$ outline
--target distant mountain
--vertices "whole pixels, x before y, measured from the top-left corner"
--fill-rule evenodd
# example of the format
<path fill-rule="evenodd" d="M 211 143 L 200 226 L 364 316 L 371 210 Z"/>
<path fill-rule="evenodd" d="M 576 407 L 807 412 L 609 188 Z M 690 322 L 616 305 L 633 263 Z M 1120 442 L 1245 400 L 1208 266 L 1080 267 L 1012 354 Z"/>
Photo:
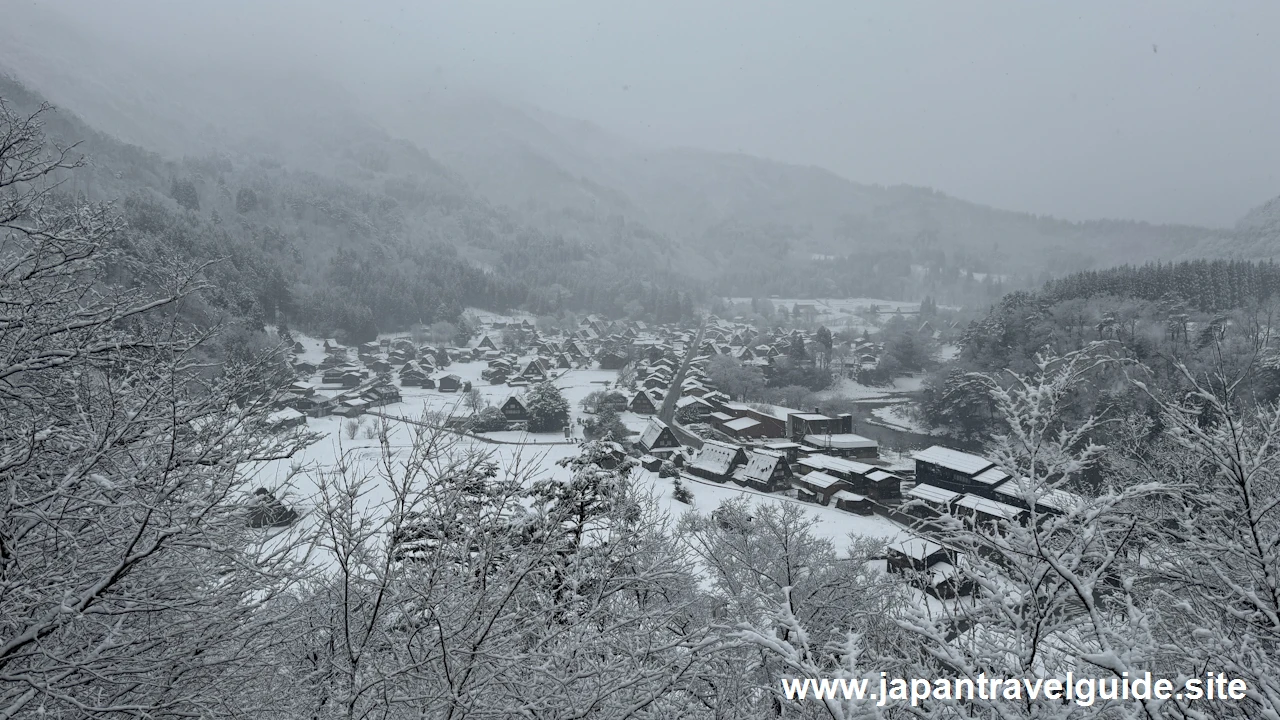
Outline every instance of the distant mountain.
<path fill-rule="evenodd" d="M 1187 257 L 1227 257 L 1251 260 L 1280 258 L 1280 197 L 1276 197 L 1249 212 L 1237 222 L 1236 226 L 1230 230 L 1210 233 L 1188 251 Z"/>
<path fill-rule="evenodd" d="M 737 154 L 641 146 L 589 123 L 459 90 L 424 86 L 368 97 L 313 78 L 205 64 L 186 67 L 178 57 L 161 62 L 91 33 L 36 3 L 21 3 L 0 31 L 0 67 L 107 133 L 170 158 L 228 153 L 245 158 L 272 158 L 283 165 L 379 192 L 411 175 L 413 187 L 504 218 L 495 225 L 535 233 L 537 243 L 567 243 L 572 252 L 614 257 L 613 265 L 647 278 L 680 276 L 697 287 L 718 294 L 855 295 L 918 299 L 927 293 L 952 303 L 985 302 L 1009 289 L 1038 284 L 1046 275 L 1209 252 L 1222 231 L 1121 221 L 1072 222 L 981 206 L 920 187 L 861 185 L 818 167 L 804 167 Z M 473 262 L 490 269 L 505 261 L 497 243 L 473 223 L 435 233 Z"/>
<path fill-rule="evenodd" d="M 1125 221 L 1070 222 L 981 206 L 916 186 L 888 187 L 855 183 L 821 168 L 799 166 L 747 156 L 681 148 L 645 148 L 612 135 L 588 123 L 565 119 L 543 111 L 447 91 L 423 93 L 382 111 L 382 121 L 391 131 L 432 147 L 435 153 L 489 199 L 542 217 L 619 214 L 632 217 L 669 237 L 688 253 L 718 265 L 745 251 L 801 262 L 815 254 L 839 256 L 873 250 L 910 248 L 919 264 L 937 263 L 987 273 L 1061 272 L 1180 255 L 1211 230 L 1185 226 L 1161 226 Z"/>

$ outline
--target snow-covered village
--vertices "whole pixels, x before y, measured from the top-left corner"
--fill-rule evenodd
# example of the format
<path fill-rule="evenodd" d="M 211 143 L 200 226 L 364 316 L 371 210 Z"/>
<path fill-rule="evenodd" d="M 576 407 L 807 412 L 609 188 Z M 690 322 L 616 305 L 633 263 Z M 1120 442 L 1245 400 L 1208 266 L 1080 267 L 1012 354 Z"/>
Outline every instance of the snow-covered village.
<path fill-rule="evenodd" d="M 990 460 L 941 446 L 883 453 L 877 441 L 855 433 L 852 415 L 737 401 L 719 388 L 708 371 L 716 357 L 733 358 L 733 367 L 770 371 L 776 358 L 793 358 L 819 334 L 796 330 L 763 336 L 748 323 L 709 317 L 700 325 L 611 322 L 594 315 L 584 316 L 575 327 L 539 333 L 532 319 L 476 314 L 475 332 L 462 347 L 415 342 L 414 334 L 384 337 L 349 348 L 332 339 L 296 338 L 286 330 L 290 364 L 298 378 L 278 400 L 267 422 L 278 431 L 302 427 L 322 434 L 302 455 L 255 472 L 253 478 L 286 508 L 305 512 L 317 501 L 314 485 L 294 482 L 300 463 L 311 462 L 319 469 L 333 468 L 343 456 L 376 465 L 381 447 L 409 449 L 415 428 L 430 426 L 452 433 L 473 452 L 524 471 L 535 464 L 534 478 L 568 474 L 558 463 L 579 453 L 583 441 L 599 441 L 636 460 L 635 476 L 674 523 L 684 511 L 714 512 L 725 500 L 795 503 L 813 517 L 818 535 L 838 541 L 851 533 L 888 541 L 882 566 L 929 571 L 931 581 L 919 589 L 933 596 L 954 596 L 952 570 L 957 550 L 945 553 L 912 530 L 942 512 L 979 521 L 1025 519 L 1030 509 L 1011 478 Z M 881 347 L 865 341 L 851 348 L 858 369 L 875 367 Z M 370 495 L 391 501 L 389 487 Z M 1062 512 L 1041 502 L 1040 512 Z M 933 481 L 916 484 L 917 471 Z M 926 320 L 916 332 L 932 332 Z"/>
<path fill-rule="evenodd" d="M 335 2 L 331 0 L 27 0 L 0 4 L 0 720 L 1280 720 L 1280 197 L 1274 169 L 1280 159 L 1276 3 L 797 2 Z"/>

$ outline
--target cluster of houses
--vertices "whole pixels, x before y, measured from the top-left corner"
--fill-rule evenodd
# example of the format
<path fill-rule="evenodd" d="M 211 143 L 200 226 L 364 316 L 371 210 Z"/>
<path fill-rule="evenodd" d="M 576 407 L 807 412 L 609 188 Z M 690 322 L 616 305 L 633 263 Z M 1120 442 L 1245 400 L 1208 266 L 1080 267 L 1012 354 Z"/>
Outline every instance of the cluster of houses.
<path fill-rule="evenodd" d="M 876 441 L 852 433 L 852 417 L 847 415 L 832 417 L 814 413 L 786 412 L 784 421 L 769 424 L 778 431 L 743 442 L 728 439 L 704 439 L 696 451 L 683 445 L 676 430 L 657 418 L 650 418 L 636 445 L 643 454 L 642 465 L 650 469 L 659 469 L 668 461 L 682 473 L 698 479 L 719 483 L 732 483 L 761 492 L 786 494 L 799 499 L 859 514 L 871 514 L 877 504 L 891 508 L 900 502 L 904 478 L 897 468 L 879 458 Z"/>
<path fill-rule="evenodd" d="M 886 564 L 891 572 L 914 572 L 922 581 L 922 590 L 938 597 L 953 597 L 971 592 L 956 568 L 964 554 L 947 545 L 943 515 L 973 525 L 1029 524 L 1032 518 L 1065 514 L 1084 500 L 1081 496 L 1060 489 L 1031 491 L 988 458 L 937 445 L 914 453 L 912 466 L 896 466 L 879 458 L 876 442 L 853 434 L 850 416 L 775 410 L 742 416 L 757 419 L 764 434 L 746 438 L 705 439 L 696 451 L 681 441 L 686 433 L 652 417 L 635 445 L 644 454 L 640 463 L 648 470 L 675 472 L 686 479 L 733 484 L 763 493 L 774 493 L 860 515 L 879 514 L 903 526 L 906 538 L 887 547 Z M 742 411 L 731 403 L 720 403 L 715 412 Z"/>
<path fill-rule="evenodd" d="M 1034 516 L 1041 519 L 1068 513 L 1085 501 L 1083 497 L 1062 489 L 1037 488 L 1033 491 L 1019 478 L 1013 477 L 987 458 L 940 446 L 934 446 L 915 453 L 914 485 L 904 493 L 901 510 L 915 521 L 908 523 L 914 532 L 906 539 L 888 547 L 888 568 L 892 571 L 914 571 L 924 579 L 924 590 L 940 598 L 967 594 L 973 590 L 961 581 L 956 567 L 963 559 L 963 553 L 948 545 L 945 529 L 938 521 L 945 516 L 959 520 L 968 525 L 1000 526 L 1009 524 L 1028 525 Z"/>

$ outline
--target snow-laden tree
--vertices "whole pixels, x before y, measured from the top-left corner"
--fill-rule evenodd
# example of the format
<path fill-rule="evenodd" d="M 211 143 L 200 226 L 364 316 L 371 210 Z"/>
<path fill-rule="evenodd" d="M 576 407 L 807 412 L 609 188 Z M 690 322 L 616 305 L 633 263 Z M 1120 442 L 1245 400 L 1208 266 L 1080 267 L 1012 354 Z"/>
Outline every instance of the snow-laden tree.
<path fill-rule="evenodd" d="M 1280 405 L 1255 403 L 1253 398 L 1238 396 L 1244 380 L 1221 371 L 1197 376 L 1180 363 L 1177 368 L 1188 389 L 1180 398 L 1169 398 L 1139 383 L 1156 403 L 1164 431 L 1158 443 L 1128 454 L 1126 468 L 1133 476 L 1164 487 L 1166 492 L 1146 508 L 1151 524 L 1151 541 L 1143 554 L 1142 571 L 1147 575 L 1154 602 L 1162 609 L 1159 631 L 1160 650 L 1192 676 L 1215 670 L 1246 681 L 1250 698 L 1242 705 L 1251 717 L 1280 718 Z M 1193 708 L 1210 714 L 1214 708 Z"/>
<path fill-rule="evenodd" d="M 550 380 L 533 386 L 526 395 L 525 401 L 529 414 L 529 430 L 536 432 L 550 432 L 560 430 L 568 423 L 570 415 L 570 405 L 558 388 Z"/>
<path fill-rule="evenodd" d="M 84 204 L 58 193 L 58 181 L 83 163 L 72 149 L 51 147 L 42 135 L 41 112 L 21 118 L 0 103 L 0 717 L 235 717 L 271 715 L 288 684 L 266 659 L 288 638 L 278 630 L 293 613 L 289 604 L 276 602 L 298 578 L 291 535 L 269 539 L 246 526 L 248 486 L 239 470 L 258 461 L 289 456 L 305 438 L 268 433 L 264 421 L 273 401 L 266 362 L 211 366 L 203 346 L 212 335 L 181 322 L 182 303 L 203 288 L 199 267 L 140 265 L 114 249 L 128 233 L 109 206 Z"/>
<path fill-rule="evenodd" d="M 298 717 L 485 718 L 672 717 L 689 705 L 688 678 L 705 652 L 705 625 L 694 621 L 694 581 L 647 499 L 637 496 L 628 479 L 631 460 L 607 444 L 588 444 L 567 464 L 568 477 L 540 477 L 539 458 L 517 458 L 502 466 L 489 454 L 460 444 L 449 433 L 422 425 L 406 449 L 385 443 L 377 466 L 362 466 L 353 454 L 321 478 L 318 517 L 326 570 L 312 582 L 300 601 L 308 611 L 287 664 L 302 681 Z"/>
<path fill-rule="evenodd" d="M 953 567 L 949 582 L 938 583 L 933 573 L 906 574 L 916 585 L 916 599 L 896 621 L 900 634 L 896 649 L 879 657 L 857 630 L 837 642 L 839 663 L 813 657 L 823 643 L 815 638 L 828 627 L 805 620 L 795 609 L 794 594 L 774 620 L 794 639 L 785 642 L 758 631 L 754 640 L 798 676 L 864 678 L 881 670 L 899 671 L 902 677 L 961 679 L 976 682 L 984 678 L 1065 678 L 1069 671 L 1080 677 L 1120 679 L 1148 672 L 1175 678 L 1179 671 L 1160 650 L 1153 627 L 1160 615 L 1138 569 L 1148 520 L 1136 511 L 1163 492 L 1159 486 L 1126 482 L 1106 483 L 1089 496 L 1078 492 L 1082 475 L 1097 462 L 1102 449 L 1091 441 L 1101 418 L 1065 427 L 1060 411 L 1098 364 L 1112 361 L 1087 350 L 1060 358 L 1039 357 L 1033 373 L 986 380 L 994 401 L 1010 430 L 993 441 L 989 454 L 1013 477 L 1009 481 L 1029 510 L 1023 521 L 982 521 L 970 516 L 944 515 L 916 532 L 948 549 Z M 1159 704 L 1099 699 L 1089 707 L 1022 690 L 1017 696 L 957 701 L 933 697 L 910 709 L 911 715 L 929 717 L 1043 717 L 1152 716 L 1161 713 Z M 821 702 L 822 713 L 838 718 L 860 717 L 885 710 L 862 700 Z M 947 598 L 947 588 L 959 590 L 960 597 Z M 800 709 L 814 712 L 812 700 Z"/>
<path fill-rule="evenodd" d="M 1159 487 L 1111 477 L 1085 494 L 1084 474 L 1096 466 L 1104 449 L 1092 441 L 1103 419 L 1094 417 L 1069 425 L 1062 421 L 1065 409 L 1100 365 L 1114 361 L 1090 348 L 1060 357 L 1038 356 L 1033 372 L 986 379 L 998 412 L 1009 430 L 992 441 L 988 454 L 1011 478 L 1006 482 L 1027 512 L 1021 520 L 980 521 L 971 516 L 943 515 L 925 535 L 954 552 L 956 573 L 952 587 L 962 588 L 962 598 L 922 604 L 902 625 L 923 644 L 924 658 L 913 674 L 976 680 L 982 677 L 1059 679 L 1073 676 L 1118 680 L 1147 673 L 1174 678 L 1180 671 L 1158 653 L 1152 627 L 1160 617 L 1136 563 L 1147 535 L 1147 519 L 1137 511 L 1162 491 Z M 1024 690 L 1015 695 L 969 702 L 939 699 L 929 701 L 918 713 L 930 716 L 1055 717 L 1158 716 L 1160 703 L 1098 698 L 1088 707 Z"/>
<path fill-rule="evenodd" d="M 771 717 L 798 711 L 799 705 L 784 709 L 785 701 L 779 695 L 779 678 L 795 675 L 831 676 L 847 663 L 852 642 L 878 656 L 875 671 L 888 670 L 898 663 L 890 656 L 898 643 L 899 631 L 893 621 L 905 600 L 898 581 L 876 570 L 871 559 L 883 551 L 879 542 L 853 536 L 842 553 L 828 540 L 812 533 L 816 518 L 796 503 L 752 504 L 740 498 L 722 504 L 707 516 L 689 513 L 680 520 L 679 533 L 694 554 L 709 586 L 708 602 L 714 609 L 722 645 L 700 674 L 699 696 L 722 717 Z"/>

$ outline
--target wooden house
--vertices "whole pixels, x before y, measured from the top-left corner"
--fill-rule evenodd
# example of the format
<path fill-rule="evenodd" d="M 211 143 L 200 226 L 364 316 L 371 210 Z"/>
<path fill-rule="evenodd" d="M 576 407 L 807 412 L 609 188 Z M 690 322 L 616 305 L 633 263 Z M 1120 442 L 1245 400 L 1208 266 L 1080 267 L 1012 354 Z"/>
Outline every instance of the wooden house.
<path fill-rule="evenodd" d="M 334 414 L 350 418 L 357 417 L 363 414 L 366 410 L 368 405 L 367 401 L 357 398 L 340 400 Z"/>
<path fill-rule="evenodd" d="M 912 537 L 890 544 L 886 549 L 887 569 L 891 572 L 902 572 L 906 571 L 925 572 L 938 563 L 953 563 L 955 553 L 935 542 L 919 537 Z"/>
<path fill-rule="evenodd" d="M 919 483 L 905 493 L 903 511 L 912 516 L 928 522 L 934 520 L 943 515 L 948 515 L 953 512 L 956 502 L 962 494 L 947 489 L 932 485 Z"/>
<path fill-rule="evenodd" d="M 518 395 L 512 395 L 503 403 L 500 409 L 504 416 L 509 421 L 528 421 L 530 416 L 528 408 L 523 398 Z"/>
<path fill-rule="evenodd" d="M 402 397 L 399 389 L 391 384 L 381 384 L 373 387 L 364 392 L 361 397 L 367 401 L 370 407 L 379 407 L 402 402 Z"/>
<path fill-rule="evenodd" d="M 478 348 L 482 348 L 488 350 L 496 350 L 497 346 L 489 336 L 485 334 L 481 339 L 477 345 Z"/>
<path fill-rule="evenodd" d="M 462 390 L 463 383 L 460 377 L 454 374 L 450 374 L 437 379 L 437 389 L 441 392 L 453 393 Z"/>
<path fill-rule="evenodd" d="M 645 429 L 637 442 L 638 448 L 644 453 L 656 455 L 669 455 L 678 451 L 682 446 L 666 423 L 654 417 L 650 417 Z"/>
<path fill-rule="evenodd" d="M 994 489 L 995 499 L 1004 503 L 1029 510 L 1034 509 L 1038 515 L 1065 515 L 1084 504 L 1084 497 L 1062 489 L 1029 486 L 1026 480 L 1020 481 L 1011 478 Z"/>
<path fill-rule="evenodd" d="M 518 376 L 531 383 L 541 382 L 547 380 L 549 375 L 549 368 L 545 360 L 540 358 L 536 358 L 529 361 Z"/>
<path fill-rule="evenodd" d="M 719 429 L 727 435 L 739 440 L 744 440 L 768 437 L 768 426 L 753 417 L 731 417 L 720 423 Z"/>
<path fill-rule="evenodd" d="M 722 402 L 720 404 L 722 411 L 737 418 L 749 418 L 759 423 L 759 427 L 751 426 L 737 430 L 745 437 L 776 438 L 785 438 L 786 425 L 784 420 L 774 415 L 756 409 L 742 403 Z M 718 393 L 712 393 L 702 398 L 715 404 L 716 399 L 712 398 Z"/>
<path fill-rule="evenodd" d="M 901 499 L 901 490 L 902 478 L 894 474 L 881 469 L 874 469 L 862 475 L 861 493 L 880 504 L 897 504 Z"/>
<path fill-rule="evenodd" d="M 285 408 L 272 413 L 266 418 L 267 427 L 274 431 L 281 431 L 305 425 L 306 421 L 306 416 L 304 413 L 292 408 Z"/>
<path fill-rule="evenodd" d="M 766 442 L 761 445 L 763 449 L 783 454 L 787 459 L 789 463 L 794 463 L 798 462 L 801 456 L 801 448 L 806 446 L 789 441 L 774 441 L 772 442 Z"/>
<path fill-rule="evenodd" d="M 793 483 L 801 492 L 801 498 L 823 505 L 828 505 L 836 492 L 850 489 L 848 482 L 841 477 L 818 470 L 814 470 L 802 475 L 796 476 Z"/>
<path fill-rule="evenodd" d="M 1014 523 L 1025 524 L 1029 514 L 1026 509 L 1010 505 L 973 494 L 965 494 L 955 502 L 955 516 L 963 518 L 975 525 L 998 525 L 1006 523 Z"/>
<path fill-rule="evenodd" d="M 705 479 L 717 482 L 724 482 L 732 478 L 735 470 L 747 462 L 746 454 L 742 447 L 713 440 L 706 440 L 697 457 L 686 469 L 689 473 Z"/>
<path fill-rule="evenodd" d="M 339 399 L 339 395 L 335 393 L 317 393 L 309 397 L 311 404 L 309 409 L 305 411 L 308 416 L 316 418 L 325 417 L 335 413 L 338 408 Z"/>
<path fill-rule="evenodd" d="M 971 493 L 993 499 L 995 488 L 1009 479 L 1008 475 L 995 466 L 993 462 L 982 457 L 936 445 L 914 454 L 917 482 L 932 485 L 963 494 Z"/>
<path fill-rule="evenodd" d="M 861 515 L 869 515 L 873 514 L 873 507 L 871 502 L 866 496 L 846 490 L 839 490 L 832 495 L 832 501 L 837 509 L 843 511 Z"/>
<path fill-rule="evenodd" d="M 651 415 L 656 414 L 657 408 L 653 400 L 649 394 L 643 390 L 636 392 L 628 404 L 628 409 L 638 414 L 644 414 Z"/>
<path fill-rule="evenodd" d="M 744 486 L 764 492 L 779 492 L 787 489 L 791 486 L 794 476 L 789 462 L 784 454 L 762 449 L 754 449 L 748 455 L 746 464 L 735 473 L 734 479 Z"/>
<path fill-rule="evenodd" d="M 710 404 L 698 397 L 681 397 L 676 403 L 676 407 L 677 411 L 684 411 L 692 415 L 696 420 L 700 421 L 706 418 L 706 416 L 712 412 L 712 408 Z"/>

